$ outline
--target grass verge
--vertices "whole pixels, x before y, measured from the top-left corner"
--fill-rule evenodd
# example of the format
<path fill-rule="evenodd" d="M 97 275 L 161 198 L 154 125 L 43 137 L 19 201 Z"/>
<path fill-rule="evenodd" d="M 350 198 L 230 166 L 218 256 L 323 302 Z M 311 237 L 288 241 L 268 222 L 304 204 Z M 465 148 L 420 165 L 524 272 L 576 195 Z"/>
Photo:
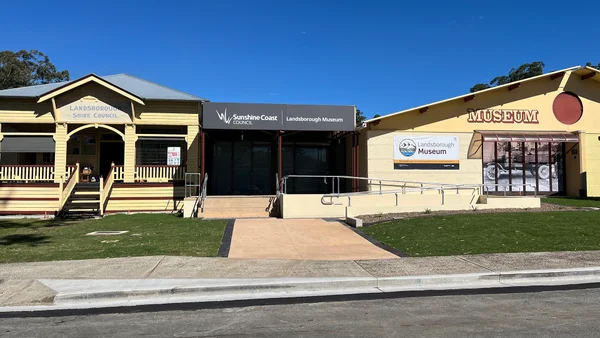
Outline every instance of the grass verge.
<path fill-rule="evenodd" d="M 600 212 L 590 211 L 563 211 L 561 212 L 509 213 L 471 214 L 436 216 L 398 220 L 378 224 L 363 228 L 365 233 L 385 244 L 411 256 L 434 256 L 493 253 L 563 251 L 592 250 L 600 250 Z"/>
<path fill-rule="evenodd" d="M 155 255 L 216 256 L 221 242 L 226 222 L 221 220 L 207 221 L 183 218 L 166 214 L 135 214 L 131 215 L 111 215 L 102 219 L 73 221 L 29 219 L 0 219 L 0 263 L 104 258 Z M 90 231 L 127 230 L 127 234 L 108 236 L 86 236 Z"/>

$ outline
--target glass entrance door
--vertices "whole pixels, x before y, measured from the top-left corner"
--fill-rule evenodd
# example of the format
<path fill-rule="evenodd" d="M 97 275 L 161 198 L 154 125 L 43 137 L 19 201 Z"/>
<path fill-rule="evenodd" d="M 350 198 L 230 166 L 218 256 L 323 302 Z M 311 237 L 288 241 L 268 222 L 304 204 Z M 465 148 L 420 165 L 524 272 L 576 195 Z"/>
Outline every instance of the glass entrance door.
<path fill-rule="evenodd" d="M 212 194 L 219 195 L 260 195 L 264 194 L 268 195 L 273 193 L 272 182 L 274 179 L 271 174 L 272 159 L 271 154 L 271 148 L 269 143 L 258 143 L 238 141 L 232 142 L 215 142 L 214 147 L 214 153 L 213 172 L 211 178 L 213 185 Z"/>

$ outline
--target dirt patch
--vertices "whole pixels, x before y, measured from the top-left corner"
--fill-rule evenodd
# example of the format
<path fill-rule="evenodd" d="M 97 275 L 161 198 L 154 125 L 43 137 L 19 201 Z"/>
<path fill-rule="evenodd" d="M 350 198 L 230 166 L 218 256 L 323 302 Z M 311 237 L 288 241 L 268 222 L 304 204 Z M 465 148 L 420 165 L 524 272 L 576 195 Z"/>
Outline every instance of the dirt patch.
<path fill-rule="evenodd" d="M 508 208 L 498 209 L 459 210 L 448 211 L 415 212 L 397 213 L 362 215 L 356 217 L 363 220 L 363 225 L 367 226 L 389 221 L 403 219 L 410 219 L 420 217 L 427 217 L 449 215 L 471 214 L 476 213 L 496 213 L 533 212 L 573 211 L 578 210 L 583 211 L 583 209 L 569 206 L 550 204 L 542 203 L 540 208 L 522 209 L 512 209 Z"/>

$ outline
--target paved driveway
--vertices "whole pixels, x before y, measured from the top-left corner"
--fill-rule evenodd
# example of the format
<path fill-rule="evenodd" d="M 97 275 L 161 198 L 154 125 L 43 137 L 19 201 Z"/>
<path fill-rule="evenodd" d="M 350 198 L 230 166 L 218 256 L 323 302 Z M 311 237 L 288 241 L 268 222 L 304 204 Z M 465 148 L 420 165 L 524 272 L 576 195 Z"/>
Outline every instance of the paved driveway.
<path fill-rule="evenodd" d="M 240 219 L 235 221 L 229 257 L 234 258 L 258 258 L 281 259 L 318 260 L 350 260 L 373 259 L 389 259 L 398 257 L 389 252 L 375 246 L 339 222 L 320 219 L 272 219 Z"/>

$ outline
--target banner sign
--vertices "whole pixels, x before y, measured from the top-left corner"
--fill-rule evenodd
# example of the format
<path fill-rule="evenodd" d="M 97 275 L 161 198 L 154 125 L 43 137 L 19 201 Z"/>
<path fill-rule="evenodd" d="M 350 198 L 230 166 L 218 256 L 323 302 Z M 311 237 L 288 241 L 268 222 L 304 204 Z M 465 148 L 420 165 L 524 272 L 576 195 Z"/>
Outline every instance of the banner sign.
<path fill-rule="evenodd" d="M 411 135 L 394 135 L 394 169 L 398 170 L 409 169 L 421 169 L 426 170 L 430 169 L 439 170 L 455 170 L 459 169 L 460 150 L 458 136 Z"/>
<path fill-rule="evenodd" d="M 179 147 L 168 147 L 167 150 L 167 165 L 179 166 L 181 163 L 180 156 L 181 158 L 181 148 Z"/>
<path fill-rule="evenodd" d="M 209 102 L 203 103 L 202 124 L 203 128 L 210 129 L 266 130 L 324 131 L 352 131 L 355 127 L 355 106 L 309 105 L 263 104 L 229 103 Z"/>

